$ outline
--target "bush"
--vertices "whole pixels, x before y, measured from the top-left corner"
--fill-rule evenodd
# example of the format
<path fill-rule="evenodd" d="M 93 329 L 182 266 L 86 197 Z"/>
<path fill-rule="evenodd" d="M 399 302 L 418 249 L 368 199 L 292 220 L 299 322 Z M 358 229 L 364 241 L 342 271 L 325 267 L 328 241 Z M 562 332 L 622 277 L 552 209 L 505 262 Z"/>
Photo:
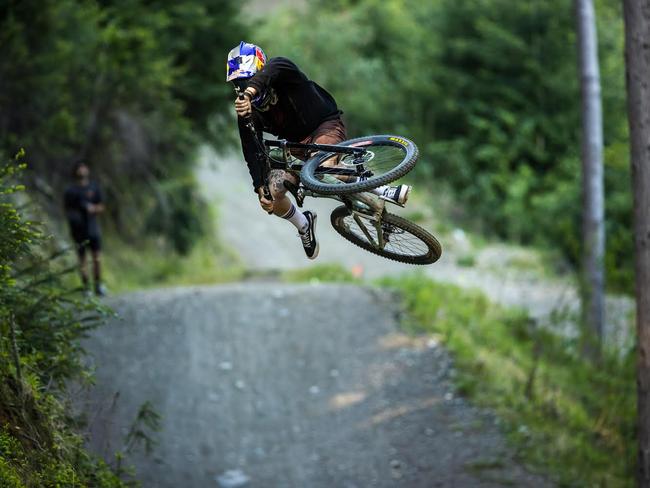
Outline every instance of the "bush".
<path fill-rule="evenodd" d="M 65 276 L 73 269 L 65 265 L 61 253 L 53 253 L 44 233 L 37 224 L 26 219 L 16 206 L 16 193 L 22 191 L 22 186 L 13 183 L 24 166 L 16 160 L 0 167 L 0 255 L 0 485 L 14 487 L 93 486 L 103 488 L 118 488 L 126 486 L 105 464 L 92 458 L 83 448 L 83 439 L 71 429 L 72 419 L 65 406 L 65 387 L 68 382 L 88 380 L 89 376 L 81 361 L 83 352 L 79 342 L 91 328 L 98 326 L 107 310 L 92 302 L 78 300 L 79 290 L 64 286 Z"/>

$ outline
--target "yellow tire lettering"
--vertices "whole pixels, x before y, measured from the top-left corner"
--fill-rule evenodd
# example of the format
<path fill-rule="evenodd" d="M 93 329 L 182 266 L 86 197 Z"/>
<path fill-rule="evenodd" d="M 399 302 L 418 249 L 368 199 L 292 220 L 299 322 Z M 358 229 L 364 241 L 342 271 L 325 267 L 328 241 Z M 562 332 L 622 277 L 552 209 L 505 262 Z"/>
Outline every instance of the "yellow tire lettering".
<path fill-rule="evenodd" d="M 403 139 L 395 137 L 389 137 L 389 140 L 396 142 L 404 146 L 408 146 L 409 144 L 409 142 Z"/>

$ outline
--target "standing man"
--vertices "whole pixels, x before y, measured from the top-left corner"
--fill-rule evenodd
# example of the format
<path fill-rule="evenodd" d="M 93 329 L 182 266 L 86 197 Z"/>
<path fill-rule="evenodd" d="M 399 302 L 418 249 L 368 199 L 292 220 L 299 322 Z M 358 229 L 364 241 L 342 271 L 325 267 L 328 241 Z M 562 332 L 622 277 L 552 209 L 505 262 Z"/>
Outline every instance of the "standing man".
<path fill-rule="evenodd" d="M 86 162 L 80 161 L 74 165 L 72 175 L 76 182 L 66 189 L 64 195 L 64 204 L 66 217 L 68 221 L 71 234 L 76 246 L 79 262 L 79 269 L 84 288 L 88 294 L 90 290 L 86 260 L 87 250 L 90 249 L 92 256 L 94 285 L 95 295 L 104 296 L 106 292 L 101 280 L 100 252 L 101 248 L 101 238 L 97 215 L 104 211 L 103 197 L 98 184 L 90 180 L 90 170 Z"/>

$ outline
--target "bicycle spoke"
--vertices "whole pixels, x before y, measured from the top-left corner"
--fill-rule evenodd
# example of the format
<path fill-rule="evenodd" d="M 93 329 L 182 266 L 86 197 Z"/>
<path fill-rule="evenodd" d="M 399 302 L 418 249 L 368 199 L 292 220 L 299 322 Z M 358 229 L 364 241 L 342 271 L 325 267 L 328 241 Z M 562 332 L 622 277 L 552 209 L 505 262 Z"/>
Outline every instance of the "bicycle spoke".
<path fill-rule="evenodd" d="M 351 233 L 370 244 L 377 249 L 382 249 L 387 252 L 403 256 L 421 256 L 426 255 L 429 251 L 427 244 L 417 237 L 401 229 L 396 228 L 392 226 L 387 226 L 382 229 L 383 237 L 383 246 L 379 245 L 380 240 L 377 230 L 374 225 L 366 225 L 358 215 L 354 215 L 345 217 L 345 223 Z"/>

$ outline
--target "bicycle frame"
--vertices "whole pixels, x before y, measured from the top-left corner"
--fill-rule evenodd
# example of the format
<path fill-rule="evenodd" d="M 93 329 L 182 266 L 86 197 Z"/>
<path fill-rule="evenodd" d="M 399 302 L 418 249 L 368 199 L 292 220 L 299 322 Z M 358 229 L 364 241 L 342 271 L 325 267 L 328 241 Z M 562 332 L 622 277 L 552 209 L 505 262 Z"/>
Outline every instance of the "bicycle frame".
<path fill-rule="evenodd" d="M 264 140 L 264 146 L 269 149 L 274 147 L 282 149 L 283 158 L 283 162 L 289 162 L 291 158 L 291 149 L 296 149 L 308 151 L 322 152 L 325 154 L 324 159 L 328 153 L 333 157 L 338 154 L 353 155 L 354 159 L 350 162 L 353 168 L 328 167 L 327 174 L 334 176 L 357 177 L 367 176 L 367 172 L 364 166 L 364 156 L 367 152 L 366 148 L 358 147 L 321 144 L 310 144 L 296 143 L 284 140 Z M 272 158 L 270 158 L 268 152 L 265 151 L 270 163 L 271 169 L 286 169 Z"/>
<path fill-rule="evenodd" d="M 386 243 L 382 226 L 382 218 L 385 207 L 385 201 L 368 192 L 363 192 L 347 195 L 329 195 L 321 194 L 300 186 L 284 184 L 294 196 L 299 207 L 302 207 L 302 203 L 305 197 L 309 196 L 315 198 L 329 198 L 344 203 L 353 215 L 353 217 L 368 240 L 382 250 Z M 360 157 L 367 151 L 363 148 L 332 145 L 295 143 L 284 140 L 264 140 L 264 145 L 269 148 L 276 147 L 282 149 L 282 162 L 274 159 L 266 152 L 270 168 L 283 170 L 299 176 L 304 161 L 291 161 L 292 156 L 289 149 L 297 149 L 319 151 L 327 153 L 335 153 L 350 154 Z M 356 176 L 359 171 L 344 169 L 328 168 L 328 174 L 335 176 Z M 362 219 L 370 221 L 377 234 L 378 242 L 375 242 Z"/>
<path fill-rule="evenodd" d="M 322 151 L 358 155 L 367 152 L 364 148 L 360 147 L 335 145 L 317 144 L 310 144 L 296 143 L 284 140 L 265 140 L 264 143 L 266 147 L 277 147 L 285 149 L 310 149 L 318 151 Z"/>

